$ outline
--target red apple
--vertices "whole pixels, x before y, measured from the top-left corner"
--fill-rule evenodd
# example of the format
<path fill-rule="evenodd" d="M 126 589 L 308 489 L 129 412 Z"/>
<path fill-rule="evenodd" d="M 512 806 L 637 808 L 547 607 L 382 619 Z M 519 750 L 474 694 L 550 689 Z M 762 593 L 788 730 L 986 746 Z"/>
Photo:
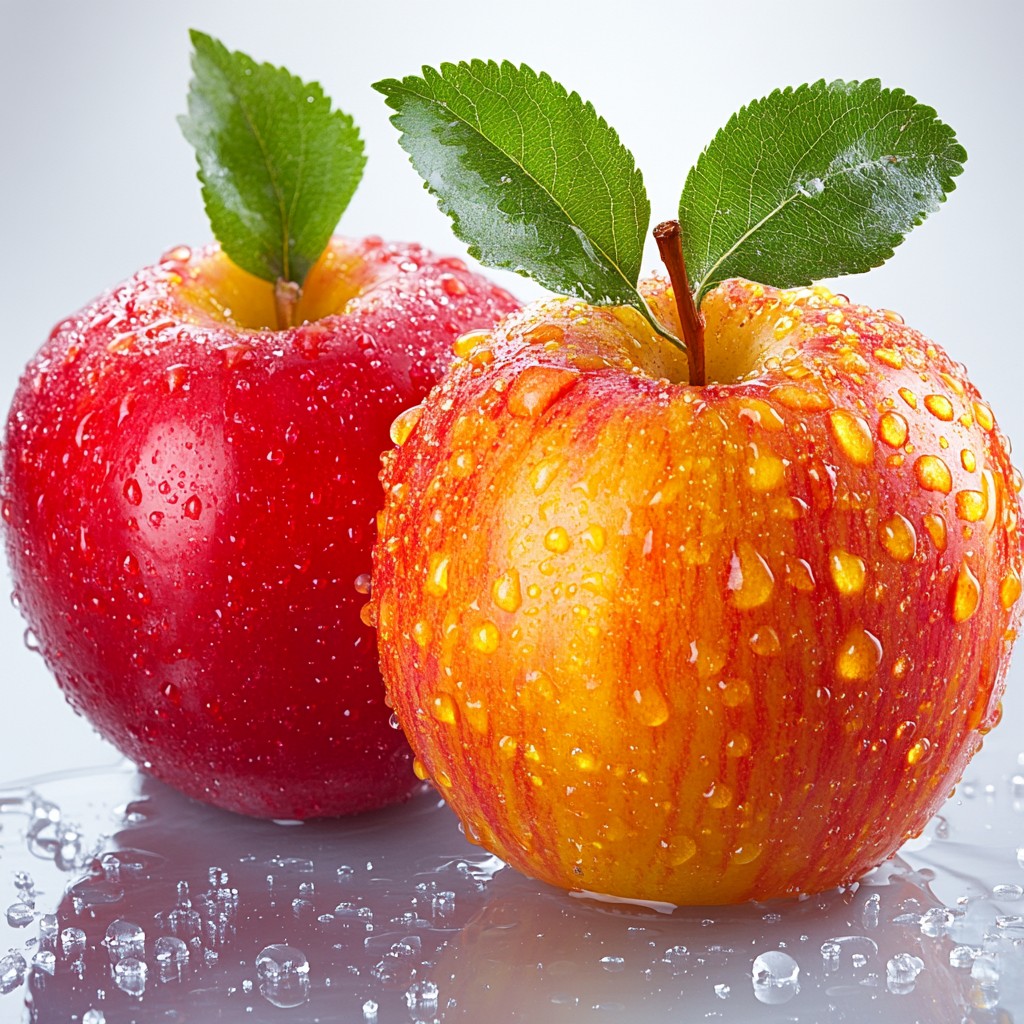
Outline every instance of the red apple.
<path fill-rule="evenodd" d="M 385 682 L 419 765 L 463 820 L 467 834 L 523 872 L 556 885 L 632 898 L 709 905 L 819 891 L 856 879 L 920 829 L 948 794 L 999 715 L 1004 676 L 1021 609 L 1020 476 L 1010 466 L 1006 442 L 961 366 L 895 315 L 858 306 L 821 288 L 787 292 L 733 279 L 704 298 L 708 384 L 688 386 L 685 358 L 632 309 L 599 309 L 566 299 L 537 304 L 457 346 L 463 355 L 421 412 L 401 418 L 383 476 L 387 498 L 375 551 L 373 594 Z M 679 335 L 672 290 L 656 280 L 643 288 L 658 318 Z"/>
<path fill-rule="evenodd" d="M 451 340 L 513 308 L 513 299 L 454 259 L 439 258 L 419 247 L 334 239 L 306 280 L 294 330 L 275 331 L 274 286 L 238 270 L 216 247 L 194 254 L 179 248 L 59 325 L 27 369 L 15 396 L 7 427 L 2 479 L 3 519 L 18 601 L 45 658 L 71 703 L 116 747 L 162 781 L 219 806 L 261 817 L 304 818 L 358 811 L 407 797 L 416 782 L 403 736 L 389 726 L 372 631 L 359 617 L 368 587 L 380 453 L 396 413 L 421 397 L 450 359 Z"/>

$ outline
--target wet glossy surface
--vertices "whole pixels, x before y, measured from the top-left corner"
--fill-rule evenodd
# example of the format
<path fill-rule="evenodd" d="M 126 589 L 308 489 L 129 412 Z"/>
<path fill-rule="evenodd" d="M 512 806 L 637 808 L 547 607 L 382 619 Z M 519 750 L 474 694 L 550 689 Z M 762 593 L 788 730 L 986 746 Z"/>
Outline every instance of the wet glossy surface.
<path fill-rule="evenodd" d="M 253 821 L 201 806 L 138 774 L 129 766 L 62 774 L 0 789 L 1 916 L 0 1019 L 91 1024 L 195 1020 L 423 1022 L 726 1021 L 911 1021 L 1007 1024 L 1024 1016 L 1024 759 L 1009 729 L 997 731 L 939 817 L 893 861 L 851 889 L 805 900 L 679 910 L 600 902 L 555 891 L 524 878 L 466 841 L 450 811 L 426 790 L 409 805 L 341 821 L 299 825 Z"/>

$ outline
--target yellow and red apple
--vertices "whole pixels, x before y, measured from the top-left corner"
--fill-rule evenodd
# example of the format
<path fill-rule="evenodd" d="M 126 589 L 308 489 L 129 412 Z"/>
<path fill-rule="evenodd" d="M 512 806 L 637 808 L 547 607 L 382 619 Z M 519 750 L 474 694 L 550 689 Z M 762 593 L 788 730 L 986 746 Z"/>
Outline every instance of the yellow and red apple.
<path fill-rule="evenodd" d="M 467 835 L 527 874 L 556 885 L 632 898 L 710 904 L 812 892 L 855 880 L 919 830 L 945 799 L 999 715 L 1003 678 L 1021 610 L 1020 479 L 990 410 L 958 364 L 895 314 L 867 309 L 821 288 L 787 291 L 731 279 L 704 298 L 708 383 L 689 386 L 685 358 L 632 309 L 592 307 L 571 299 L 551 299 L 512 315 L 492 331 L 459 339 L 456 364 L 424 406 L 398 417 L 382 474 L 387 501 L 379 520 L 371 610 L 377 618 L 383 675 L 423 777 L 431 779 L 463 821 Z M 679 333 L 672 288 L 654 279 L 641 287 L 656 316 Z"/>

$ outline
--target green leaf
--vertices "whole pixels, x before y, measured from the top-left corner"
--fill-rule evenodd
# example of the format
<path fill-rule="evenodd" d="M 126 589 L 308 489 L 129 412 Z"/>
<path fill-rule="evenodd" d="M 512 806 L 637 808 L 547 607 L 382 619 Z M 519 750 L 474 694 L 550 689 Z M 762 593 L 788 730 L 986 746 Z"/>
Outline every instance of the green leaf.
<path fill-rule="evenodd" d="M 822 278 L 862 272 L 884 263 L 909 230 L 936 209 L 954 187 L 953 178 L 961 172 L 967 154 L 933 111 L 899 90 L 883 89 L 878 80 L 852 83 L 823 81 L 775 92 L 737 112 L 706 149 L 687 177 L 678 209 L 687 266 L 697 302 L 714 284 L 731 277 L 744 277 L 781 287 L 805 285 Z"/>
<path fill-rule="evenodd" d="M 228 51 L 219 41 L 193 29 L 192 79 L 188 99 L 188 114 L 178 119 L 186 138 L 195 147 L 204 202 L 214 232 L 226 253 L 238 266 L 268 281 L 286 280 L 301 283 L 325 247 L 359 182 L 365 162 L 362 140 L 350 116 L 334 109 L 318 83 L 305 83 L 282 68 L 257 63 L 243 53 Z"/>
<path fill-rule="evenodd" d="M 442 210 L 452 218 L 455 234 L 469 245 L 469 252 L 482 263 L 527 275 L 549 289 L 597 304 L 628 304 L 644 308 L 636 289 L 650 212 L 642 177 L 631 154 L 592 106 L 545 75 L 507 63 L 476 61 L 423 69 L 423 76 L 375 83 L 395 113 L 391 119 L 401 133 L 401 143 Z"/>

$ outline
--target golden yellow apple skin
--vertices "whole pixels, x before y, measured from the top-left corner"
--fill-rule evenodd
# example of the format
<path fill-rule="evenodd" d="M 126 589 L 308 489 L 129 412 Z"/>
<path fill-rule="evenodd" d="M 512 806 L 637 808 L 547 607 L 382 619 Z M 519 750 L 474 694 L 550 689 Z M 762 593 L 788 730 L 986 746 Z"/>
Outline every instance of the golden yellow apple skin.
<path fill-rule="evenodd" d="M 687 386 L 684 358 L 655 337 L 638 314 L 555 299 L 514 314 L 492 332 L 460 340 L 456 365 L 419 412 L 399 417 L 382 475 L 387 501 L 380 518 L 370 615 L 376 617 L 388 696 L 428 778 L 462 819 L 468 836 L 532 877 L 567 888 L 683 904 L 719 904 L 823 890 L 856 879 L 924 827 L 997 720 L 1006 665 L 1021 609 L 1020 482 L 989 409 L 955 363 L 894 314 L 869 310 L 820 289 L 786 292 L 731 280 L 705 298 L 710 385 Z M 667 286 L 655 280 L 644 285 L 653 309 L 671 325 L 673 303 Z"/>

